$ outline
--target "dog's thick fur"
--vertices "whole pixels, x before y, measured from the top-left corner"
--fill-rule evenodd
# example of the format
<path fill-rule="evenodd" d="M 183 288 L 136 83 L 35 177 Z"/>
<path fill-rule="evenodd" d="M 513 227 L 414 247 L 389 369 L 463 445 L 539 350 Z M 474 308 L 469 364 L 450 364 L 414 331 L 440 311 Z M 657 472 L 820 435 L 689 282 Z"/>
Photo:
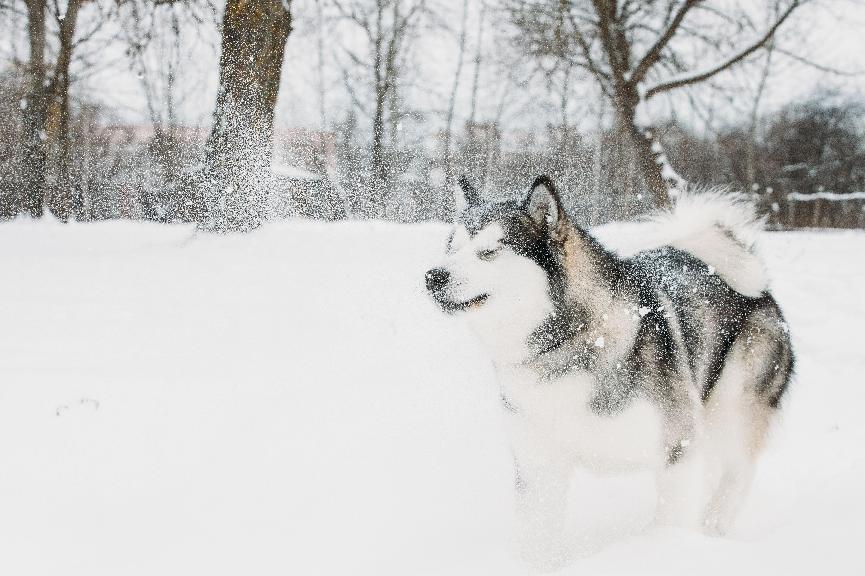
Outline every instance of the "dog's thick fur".
<path fill-rule="evenodd" d="M 768 280 L 754 245 L 761 224 L 747 204 L 720 191 L 683 195 L 672 210 L 646 225 L 645 249 L 626 259 L 615 255 L 569 218 L 549 177 L 538 177 L 522 202 L 480 203 L 476 190 L 462 180 L 463 205 L 441 265 L 427 272 L 427 287 L 443 310 L 465 315 L 488 349 L 500 380 L 502 406 L 507 413 L 515 461 L 523 553 L 533 559 L 553 561 L 563 553 L 561 534 L 570 475 L 577 464 L 604 470 L 653 469 L 658 482 L 658 522 L 698 527 L 720 535 L 729 528 L 746 495 L 768 428 L 791 378 L 794 357 L 781 311 L 768 291 Z"/>

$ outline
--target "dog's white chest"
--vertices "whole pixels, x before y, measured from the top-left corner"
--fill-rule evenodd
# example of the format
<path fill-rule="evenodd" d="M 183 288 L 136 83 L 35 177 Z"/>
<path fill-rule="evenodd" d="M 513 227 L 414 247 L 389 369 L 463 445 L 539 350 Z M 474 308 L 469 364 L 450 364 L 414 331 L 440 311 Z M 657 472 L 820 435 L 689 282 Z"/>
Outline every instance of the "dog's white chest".
<path fill-rule="evenodd" d="M 616 471 L 656 466 L 663 457 L 662 443 L 662 417 L 658 408 L 646 400 L 634 399 L 620 411 L 610 415 L 599 415 L 591 409 L 590 402 L 595 390 L 595 377 L 586 373 L 572 373 L 554 380 L 539 380 L 531 370 L 520 366 L 498 370 L 503 398 L 509 411 L 509 420 L 515 448 L 540 453 L 555 450 L 579 463 L 600 471 Z"/>

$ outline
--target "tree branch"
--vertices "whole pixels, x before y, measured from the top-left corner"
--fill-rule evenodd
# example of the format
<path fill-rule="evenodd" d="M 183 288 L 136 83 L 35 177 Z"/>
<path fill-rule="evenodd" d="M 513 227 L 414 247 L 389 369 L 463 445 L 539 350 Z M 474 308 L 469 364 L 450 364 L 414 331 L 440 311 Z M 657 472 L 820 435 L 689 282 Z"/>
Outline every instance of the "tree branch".
<path fill-rule="evenodd" d="M 352 85 L 347 70 L 342 71 L 343 80 L 346 90 L 355 108 L 365 116 L 369 117 L 370 115 L 368 111 L 364 107 Z"/>
<path fill-rule="evenodd" d="M 599 68 L 592 57 L 591 52 L 591 47 L 581 30 L 578 23 L 569 9 L 567 15 L 573 29 L 574 35 L 586 61 L 586 66 L 591 73 L 595 76 L 603 91 L 609 96 L 610 94 L 606 85 L 611 77 Z"/>
<path fill-rule="evenodd" d="M 615 10 L 608 6 L 606 1 L 601 0 L 592 0 L 598 20 L 597 28 L 599 32 L 600 38 L 610 66 L 612 79 L 616 85 L 622 85 L 626 82 L 624 76 L 625 72 L 620 61 L 620 55 L 615 42 L 612 36 L 611 28 L 615 17 Z"/>
<path fill-rule="evenodd" d="M 793 0 L 789 6 L 766 32 L 766 33 L 743 50 L 705 71 L 680 78 L 659 83 L 647 90 L 644 97 L 648 100 L 657 94 L 706 80 L 725 70 L 730 68 L 764 46 L 774 35 L 778 28 L 785 22 L 795 9 L 800 6 L 802 0 Z"/>
<path fill-rule="evenodd" d="M 350 20 L 357 24 L 365 34 L 370 42 L 374 42 L 372 26 L 366 14 L 360 16 L 355 10 L 353 5 L 350 10 L 344 6 L 339 0 L 332 0 L 333 5 L 335 6 L 342 17 Z"/>
<path fill-rule="evenodd" d="M 651 48 L 647 52 L 640 61 L 630 76 L 629 81 L 634 84 L 641 82 L 648 71 L 658 60 L 663 50 L 674 36 L 685 17 L 689 11 L 703 0 L 685 0 L 673 17 L 666 29 Z"/>
<path fill-rule="evenodd" d="M 865 75 L 865 70 L 856 70 L 852 71 L 839 69 L 816 62 L 805 57 L 784 49 L 775 47 L 775 50 L 779 53 L 790 58 L 799 63 L 812 68 L 821 72 L 844 77 L 856 77 Z"/>

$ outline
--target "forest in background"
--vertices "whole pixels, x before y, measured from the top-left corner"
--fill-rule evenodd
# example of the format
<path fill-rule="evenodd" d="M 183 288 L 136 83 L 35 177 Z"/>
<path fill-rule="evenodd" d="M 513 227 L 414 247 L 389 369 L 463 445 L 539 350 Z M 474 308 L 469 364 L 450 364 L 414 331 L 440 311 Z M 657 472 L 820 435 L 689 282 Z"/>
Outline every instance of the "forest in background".
<path fill-rule="evenodd" d="M 224 5 L 205 0 L 0 0 L 0 115 L 0 219 L 49 213 L 63 222 L 125 218 L 198 223 L 209 231 L 251 230 L 267 219 L 301 216 L 326 219 L 374 218 L 408 222 L 450 219 L 453 209 L 450 190 L 457 176 L 466 175 L 490 197 L 516 196 L 536 173 L 553 175 L 573 215 L 585 225 L 632 218 L 668 203 L 683 186 L 729 185 L 752 195 L 773 228 L 865 227 L 865 107 L 853 86 L 861 73 L 848 65 L 821 60 L 812 46 L 832 41 L 832 28 L 811 26 L 814 14 L 863 8 L 850 0 L 770 0 L 765 2 L 694 0 L 320 0 L 302 3 L 285 0 L 227 0 Z M 104 96 L 112 84 L 96 78 L 127 78 L 131 105 Z M 770 107 L 769 99 L 807 77 L 811 90 Z"/>

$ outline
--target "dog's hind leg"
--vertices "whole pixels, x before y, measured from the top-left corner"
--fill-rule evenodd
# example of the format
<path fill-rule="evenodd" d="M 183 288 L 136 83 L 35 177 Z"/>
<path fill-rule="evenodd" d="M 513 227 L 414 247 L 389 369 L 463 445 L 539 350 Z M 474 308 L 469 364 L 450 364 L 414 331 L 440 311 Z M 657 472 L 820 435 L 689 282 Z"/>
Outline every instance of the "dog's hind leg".
<path fill-rule="evenodd" d="M 757 458 L 762 450 L 774 410 L 761 402 L 746 381 L 745 388 L 739 390 L 739 398 L 727 396 L 710 403 L 709 407 L 714 413 L 708 417 L 710 424 L 707 428 L 710 435 L 708 439 L 712 445 L 715 468 L 714 490 L 705 511 L 704 530 L 709 535 L 724 536 L 731 528 L 748 495 L 755 471 Z M 729 383 L 719 382 L 722 387 Z M 724 390 L 719 386 L 718 393 Z"/>
<path fill-rule="evenodd" d="M 747 497 L 754 474 L 755 467 L 753 460 L 733 465 L 727 465 L 723 472 L 717 487 L 708 505 L 704 521 L 704 532 L 709 535 L 724 536 L 731 527 Z"/>
<path fill-rule="evenodd" d="M 781 328 L 780 319 L 771 307 L 758 311 L 751 317 L 729 353 L 721 376 L 706 405 L 707 440 L 711 446 L 716 470 L 713 496 L 708 501 L 704 519 L 704 531 L 712 535 L 724 535 L 730 530 L 740 510 L 746 501 L 755 472 L 756 460 L 763 448 L 781 395 L 786 387 L 792 372 L 792 355 L 788 338 Z"/>
<path fill-rule="evenodd" d="M 768 423 L 768 415 L 755 404 L 747 382 L 742 373 L 740 359 L 734 354 L 733 364 L 726 368 L 707 406 L 706 440 L 711 450 L 711 476 L 708 482 L 712 489 L 704 514 L 703 529 L 707 534 L 718 536 L 725 535 L 731 527 L 746 498 L 753 478 L 756 458 L 762 447 Z"/>

